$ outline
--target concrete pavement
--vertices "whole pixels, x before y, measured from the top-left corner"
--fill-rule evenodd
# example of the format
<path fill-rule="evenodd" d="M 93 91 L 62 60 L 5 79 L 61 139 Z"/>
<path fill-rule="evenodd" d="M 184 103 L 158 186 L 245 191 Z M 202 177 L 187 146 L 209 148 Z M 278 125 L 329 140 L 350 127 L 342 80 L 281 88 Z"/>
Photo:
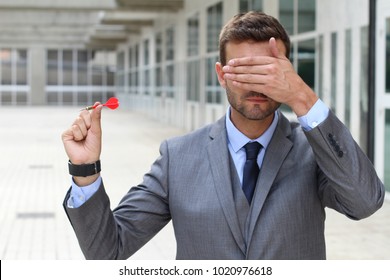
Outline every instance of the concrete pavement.
<path fill-rule="evenodd" d="M 78 114 L 78 108 L 36 107 L 0 107 L 0 114 L 0 247 L 0 259 L 17 260 L 44 259 L 83 259 L 73 231 L 62 208 L 62 200 L 70 184 L 70 177 L 67 172 L 67 158 L 61 143 L 61 134 L 73 121 Z M 104 110 L 102 123 L 103 127 L 102 175 L 113 207 L 117 204 L 122 196 L 130 187 L 139 183 L 143 174 L 149 170 L 151 164 L 158 155 L 158 148 L 161 141 L 166 138 L 186 133 L 182 130 L 159 123 L 140 114 L 119 109 L 115 111 Z M 362 221 L 352 221 L 331 210 L 327 210 L 326 234 L 329 259 L 390 259 L 390 201 L 386 200 L 382 209 L 369 218 Z M 172 227 L 170 223 L 153 239 L 131 258 L 133 259 L 174 259 L 176 247 Z"/>

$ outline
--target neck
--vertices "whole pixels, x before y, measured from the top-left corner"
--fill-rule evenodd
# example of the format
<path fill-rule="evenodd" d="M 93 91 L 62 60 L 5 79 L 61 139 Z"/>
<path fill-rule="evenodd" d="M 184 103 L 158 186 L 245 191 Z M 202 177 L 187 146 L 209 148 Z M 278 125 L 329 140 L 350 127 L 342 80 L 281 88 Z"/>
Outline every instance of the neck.
<path fill-rule="evenodd" d="M 262 135 L 270 126 L 273 120 L 275 112 L 265 118 L 260 120 L 252 120 L 245 117 L 240 113 L 232 108 L 231 109 L 230 118 L 235 127 L 242 133 L 246 136 L 251 139 L 256 139 Z"/>

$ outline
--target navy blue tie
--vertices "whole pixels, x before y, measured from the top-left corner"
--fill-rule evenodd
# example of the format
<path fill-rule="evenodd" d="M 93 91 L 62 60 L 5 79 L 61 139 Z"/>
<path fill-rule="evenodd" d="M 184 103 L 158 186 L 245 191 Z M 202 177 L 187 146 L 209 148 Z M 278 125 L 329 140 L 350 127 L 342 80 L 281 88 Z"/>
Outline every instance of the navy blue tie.
<path fill-rule="evenodd" d="M 253 196 L 258 176 L 259 172 L 259 168 L 257 162 L 257 157 L 262 145 L 257 142 L 250 142 L 244 146 L 246 153 L 246 161 L 244 166 L 243 179 L 243 190 L 246 197 L 250 205 Z"/>

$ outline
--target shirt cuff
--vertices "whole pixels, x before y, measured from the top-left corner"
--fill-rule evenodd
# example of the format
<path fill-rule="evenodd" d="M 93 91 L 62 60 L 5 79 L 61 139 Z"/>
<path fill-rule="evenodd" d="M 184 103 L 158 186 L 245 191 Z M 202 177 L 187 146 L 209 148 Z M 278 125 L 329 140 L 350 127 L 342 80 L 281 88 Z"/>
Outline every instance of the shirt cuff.
<path fill-rule="evenodd" d="M 328 116 L 329 112 L 329 108 L 319 99 L 317 101 L 305 116 L 298 117 L 298 119 L 302 127 L 305 131 L 309 131 L 314 128 L 316 127 L 325 120 Z"/>
<path fill-rule="evenodd" d="M 93 183 L 89 185 L 82 187 L 77 186 L 73 180 L 72 178 L 72 180 L 70 196 L 67 203 L 68 208 L 77 208 L 84 204 L 87 200 L 93 196 L 101 185 L 102 179 L 100 175 L 97 180 Z"/>

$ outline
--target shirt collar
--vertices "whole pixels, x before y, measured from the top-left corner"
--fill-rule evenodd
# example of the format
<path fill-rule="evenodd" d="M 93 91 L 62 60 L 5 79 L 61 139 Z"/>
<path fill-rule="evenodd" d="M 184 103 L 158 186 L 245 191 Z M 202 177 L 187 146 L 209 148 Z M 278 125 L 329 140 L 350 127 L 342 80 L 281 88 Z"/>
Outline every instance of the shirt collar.
<path fill-rule="evenodd" d="M 262 145 L 265 150 L 269 144 L 274 133 L 278 122 L 279 117 L 277 111 L 275 112 L 273 120 L 271 124 L 267 130 L 258 138 L 253 140 L 249 138 L 242 133 L 235 127 L 230 118 L 230 113 L 231 107 L 230 109 L 230 105 L 227 110 L 226 117 L 226 125 L 228 140 L 235 153 L 238 152 L 244 145 L 251 141 L 257 141 Z"/>

